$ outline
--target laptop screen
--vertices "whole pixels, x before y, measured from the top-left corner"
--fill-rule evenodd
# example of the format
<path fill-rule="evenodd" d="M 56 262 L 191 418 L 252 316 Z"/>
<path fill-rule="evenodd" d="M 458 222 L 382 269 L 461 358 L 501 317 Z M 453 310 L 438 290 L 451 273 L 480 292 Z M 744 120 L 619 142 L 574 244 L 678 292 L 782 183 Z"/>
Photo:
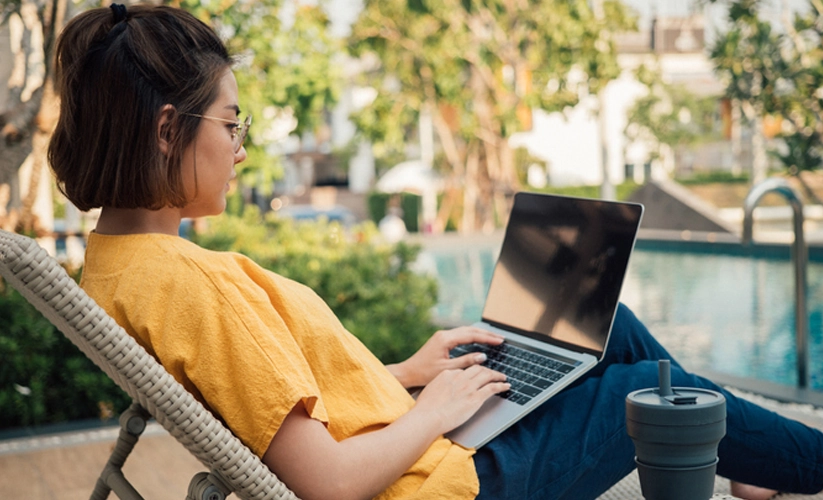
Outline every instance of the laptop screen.
<path fill-rule="evenodd" d="M 483 320 L 490 324 L 566 347 L 575 347 L 600 357 L 604 350 L 617 306 L 621 288 L 643 210 L 639 204 L 615 202 L 530 193 L 517 193 L 499 257 L 493 274 L 483 312 Z"/>

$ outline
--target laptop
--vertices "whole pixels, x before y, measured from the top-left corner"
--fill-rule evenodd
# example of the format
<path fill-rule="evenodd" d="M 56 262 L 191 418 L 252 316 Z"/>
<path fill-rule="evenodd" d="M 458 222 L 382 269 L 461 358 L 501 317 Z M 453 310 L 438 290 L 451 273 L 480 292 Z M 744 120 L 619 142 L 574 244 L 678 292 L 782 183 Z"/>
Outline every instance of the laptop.
<path fill-rule="evenodd" d="M 451 353 L 452 358 L 471 352 L 485 352 L 488 358 L 484 365 L 507 374 L 512 390 L 489 398 L 470 420 L 446 435 L 453 441 L 468 448 L 479 448 L 591 369 L 602 359 L 607 346 L 622 286 L 643 212 L 640 204 L 521 192 L 516 194 L 499 256 L 492 277 L 480 321 L 474 325 L 503 335 L 506 339 L 500 347 L 475 344 L 457 346 Z"/>

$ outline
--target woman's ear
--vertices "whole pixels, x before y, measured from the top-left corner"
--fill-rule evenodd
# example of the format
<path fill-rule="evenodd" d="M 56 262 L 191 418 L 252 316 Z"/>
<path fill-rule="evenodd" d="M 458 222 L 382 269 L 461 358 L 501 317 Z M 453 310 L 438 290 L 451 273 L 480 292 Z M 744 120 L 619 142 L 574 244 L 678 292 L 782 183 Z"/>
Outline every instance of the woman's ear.
<path fill-rule="evenodd" d="M 168 155 L 169 151 L 170 130 L 172 118 L 175 112 L 175 108 L 170 104 L 166 104 L 161 108 L 157 126 L 157 137 L 159 148 L 163 155 Z"/>

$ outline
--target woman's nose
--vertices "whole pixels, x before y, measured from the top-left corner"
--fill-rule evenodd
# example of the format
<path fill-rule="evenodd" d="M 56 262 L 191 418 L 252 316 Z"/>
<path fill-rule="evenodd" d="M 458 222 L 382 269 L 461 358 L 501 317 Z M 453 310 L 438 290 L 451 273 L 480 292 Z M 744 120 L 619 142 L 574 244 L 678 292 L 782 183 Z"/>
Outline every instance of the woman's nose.
<path fill-rule="evenodd" d="M 244 146 L 240 146 L 242 147 L 235 153 L 235 164 L 237 164 L 243 162 L 247 158 L 247 154 L 246 150 Z"/>

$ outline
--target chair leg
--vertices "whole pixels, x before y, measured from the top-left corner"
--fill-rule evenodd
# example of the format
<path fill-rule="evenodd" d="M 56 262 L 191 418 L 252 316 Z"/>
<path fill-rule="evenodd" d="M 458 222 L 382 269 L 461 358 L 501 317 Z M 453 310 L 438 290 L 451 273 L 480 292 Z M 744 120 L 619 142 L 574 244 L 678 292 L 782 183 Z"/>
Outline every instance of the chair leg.
<path fill-rule="evenodd" d="M 198 472 L 192 479 L 189 486 L 188 494 L 185 500 L 225 500 L 226 496 L 231 494 L 231 489 L 227 487 L 223 481 L 215 474 L 204 472 Z"/>
<path fill-rule="evenodd" d="M 121 500 L 144 500 L 125 477 L 122 472 L 122 468 L 125 462 L 145 428 L 150 415 L 137 403 L 133 403 L 127 410 L 122 413 L 119 420 L 121 428 L 115 447 L 94 488 L 90 500 L 104 500 L 108 498 L 110 492 L 114 491 Z"/>

